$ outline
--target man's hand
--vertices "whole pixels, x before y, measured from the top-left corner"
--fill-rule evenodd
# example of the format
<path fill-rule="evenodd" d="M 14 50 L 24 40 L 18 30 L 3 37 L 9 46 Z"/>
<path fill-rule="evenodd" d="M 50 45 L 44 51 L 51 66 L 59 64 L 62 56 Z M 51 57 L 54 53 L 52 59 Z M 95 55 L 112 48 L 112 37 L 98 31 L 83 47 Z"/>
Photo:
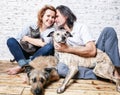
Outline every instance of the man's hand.
<path fill-rule="evenodd" d="M 69 48 L 66 44 L 60 43 L 58 43 L 54 42 L 54 46 L 57 51 L 62 52 L 67 52 L 68 48 Z"/>

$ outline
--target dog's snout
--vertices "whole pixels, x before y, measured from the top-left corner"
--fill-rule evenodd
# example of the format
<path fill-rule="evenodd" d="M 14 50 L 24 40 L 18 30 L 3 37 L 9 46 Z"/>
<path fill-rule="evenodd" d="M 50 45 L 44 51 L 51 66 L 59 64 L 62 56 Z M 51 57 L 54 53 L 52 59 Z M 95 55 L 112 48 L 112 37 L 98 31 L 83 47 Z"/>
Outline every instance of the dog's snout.
<path fill-rule="evenodd" d="M 34 91 L 35 95 L 42 95 L 42 89 L 38 88 L 37 87 Z"/>
<path fill-rule="evenodd" d="M 62 36 L 62 41 L 65 41 L 66 39 L 66 37 L 64 36 Z"/>
<path fill-rule="evenodd" d="M 62 39 L 65 39 L 67 37 L 63 36 L 62 35 Z"/>

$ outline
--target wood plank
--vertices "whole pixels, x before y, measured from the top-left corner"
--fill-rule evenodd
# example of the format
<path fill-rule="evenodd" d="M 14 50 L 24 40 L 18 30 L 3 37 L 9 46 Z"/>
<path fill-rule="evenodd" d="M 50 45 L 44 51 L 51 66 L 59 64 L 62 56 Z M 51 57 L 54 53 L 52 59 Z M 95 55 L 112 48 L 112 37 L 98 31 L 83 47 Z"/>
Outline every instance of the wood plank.
<path fill-rule="evenodd" d="M 21 95 L 33 95 L 30 90 L 30 88 L 25 87 Z M 49 95 L 50 95 L 50 94 L 49 93 Z"/>
<path fill-rule="evenodd" d="M 87 84 L 100 85 L 98 84 L 105 85 L 115 85 L 113 83 L 104 81 L 102 80 L 92 80 L 78 79 L 71 79 L 69 83 L 71 84 L 72 83 L 78 83 L 83 84 Z M 60 78 L 62 79 L 58 80 L 58 83 L 62 83 L 64 80 L 64 78 Z"/>
<path fill-rule="evenodd" d="M 68 86 L 64 93 L 60 94 L 57 94 L 56 92 L 57 88 L 61 85 L 64 79 L 62 77 L 59 81 L 55 82 L 48 86 L 45 90 L 45 95 L 120 95 L 120 93 L 116 91 L 116 89 L 115 84 L 109 82 L 98 80 L 81 80 L 83 79 L 76 80 L 78 79 L 74 80 L 72 79 L 68 85 Z M 16 63 L 12 63 L 8 61 L 3 61 L 1 62 L 0 60 L 0 95 L 32 95 L 32 93 L 30 91 L 31 86 L 23 83 L 23 80 L 25 76 L 25 73 L 21 73 L 16 75 L 6 75 L 8 74 L 4 72 L 4 70 L 9 68 L 10 67 L 17 65 Z"/>
<path fill-rule="evenodd" d="M 96 90 L 105 91 L 103 90 L 110 91 L 116 91 L 116 87 L 115 86 L 103 85 L 89 85 L 89 86 L 88 88 L 88 84 L 73 84 L 69 86 L 68 85 L 67 89 L 74 90 L 80 90 L 78 89 L 85 90 L 89 90 L 98 91 Z M 57 84 L 53 84 L 48 87 L 47 88 L 47 89 L 51 89 L 52 88 L 53 89 L 60 86 L 60 85 Z"/>
<path fill-rule="evenodd" d="M 54 91 L 54 90 L 50 91 L 46 90 L 45 95 L 120 95 L 120 93 L 113 92 L 103 91 L 92 91 L 82 90 L 78 90 L 78 91 L 76 90 L 72 91 L 74 90 L 71 91 L 67 90 L 63 93 L 62 94 L 58 94 L 55 92 Z M 55 91 L 56 91 L 57 90 L 55 90 Z"/>
<path fill-rule="evenodd" d="M 0 95 L 2 94 L 5 95 L 20 95 L 22 92 L 24 88 L 25 87 L 14 86 L 10 86 L 0 85 Z"/>
<path fill-rule="evenodd" d="M 29 87 L 31 86 L 27 84 L 22 82 L 18 82 L 10 80 L 0 80 L 0 85 L 9 86 L 18 86 L 25 87 Z"/>
<path fill-rule="evenodd" d="M 58 94 L 57 94 L 56 89 L 46 89 L 45 91 L 45 95 L 116 95 L 120 95 L 120 93 L 112 91 L 108 92 L 109 91 L 98 91 L 84 90 L 71 90 L 67 89 L 64 93 Z M 22 94 L 23 95 L 32 95 L 29 88 L 25 88 Z"/>
<path fill-rule="evenodd" d="M 12 75 L 8 75 L 3 73 L 1 74 L 0 75 L 0 85 L 9 85 L 7 86 L 11 85 L 18 86 L 28 87 L 30 86 L 26 84 L 28 83 L 24 83 L 25 74 L 21 73 L 22 74 Z"/>

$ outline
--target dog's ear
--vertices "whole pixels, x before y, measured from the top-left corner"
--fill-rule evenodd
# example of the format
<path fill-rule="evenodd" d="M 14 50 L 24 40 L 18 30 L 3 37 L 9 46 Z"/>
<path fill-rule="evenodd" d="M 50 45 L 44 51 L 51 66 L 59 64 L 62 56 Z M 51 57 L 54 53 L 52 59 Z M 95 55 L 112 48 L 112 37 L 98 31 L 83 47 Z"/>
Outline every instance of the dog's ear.
<path fill-rule="evenodd" d="M 24 68 L 25 68 L 25 72 L 26 72 L 28 77 L 30 77 L 30 73 L 33 68 L 34 67 L 28 66 L 30 65 L 25 65 Z"/>
<path fill-rule="evenodd" d="M 44 70 L 49 73 L 54 69 L 52 68 L 45 68 Z"/>
<path fill-rule="evenodd" d="M 44 71 L 44 75 L 47 81 L 48 79 L 49 81 L 50 72 L 53 70 L 50 68 L 46 68 L 44 69 L 45 73 Z"/>
<path fill-rule="evenodd" d="M 27 77 L 30 78 L 30 73 L 32 72 L 27 72 Z"/>
<path fill-rule="evenodd" d="M 45 68 L 44 71 L 45 69 L 45 73 L 44 73 L 46 80 L 49 80 L 51 74 L 49 73 L 51 73 L 53 69 L 56 69 L 54 68 Z"/>
<path fill-rule="evenodd" d="M 67 36 L 68 37 L 73 37 L 71 33 L 67 31 L 66 30 Z"/>
<path fill-rule="evenodd" d="M 53 30 L 52 32 L 51 32 L 46 36 L 48 37 L 52 37 L 54 32 Z"/>

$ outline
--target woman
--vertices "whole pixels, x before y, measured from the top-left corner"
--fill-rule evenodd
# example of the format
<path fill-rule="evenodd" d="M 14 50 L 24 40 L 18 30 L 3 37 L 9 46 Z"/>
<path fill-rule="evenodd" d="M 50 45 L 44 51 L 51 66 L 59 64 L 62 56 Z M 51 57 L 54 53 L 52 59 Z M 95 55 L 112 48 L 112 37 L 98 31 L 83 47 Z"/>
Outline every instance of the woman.
<path fill-rule="evenodd" d="M 120 67 L 120 59 L 118 47 L 118 41 L 116 33 L 114 29 L 109 27 L 105 28 L 101 34 L 96 44 L 95 45 L 95 41 L 91 35 L 87 26 L 83 24 L 81 24 L 76 21 L 77 19 L 76 17 L 71 10 L 67 7 L 63 5 L 61 5 L 56 8 L 56 25 L 57 23 L 58 27 L 63 28 L 67 31 L 70 32 L 74 36 L 69 38 L 68 37 L 67 43 L 71 45 L 70 46 L 63 44 L 62 45 L 55 43 L 55 49 L 59 51 L 64 52 L 75 54 L 84 57 L 93 57 L 95 56 L 97 52 L 96 51 L 96 47 L 107 53 L 111 59 L 113 63 L 116 67 Z M 97 78 L 92 71 L 92 69 L 85 68 L 81 67 L 78 67 L 81 69 L 79 69 L 81 73 L 77 75 L 77 78 L 88 78 L 97 79 Z M 65 76 L 67 72 L 68 68 L 63 64 L 62 63 L 58 64 L 58 72 L 61 76 Z M 114 74 L 115 77 L 119 77 L 120 79 L 119 73 L 118 75 L 117 69 Z M 79 49 L 79 48 L 73 46 L 79 46 L 81 45 L 85 47 Z"/>
<path fill-rule="evenodd" d="M 8 69 L 7 72 L 9 74 L 16 74 L 20 72 L 21 72 L 23 66 L 27 64 L 32 60 L 38 56 L 43 55 L 41 56 L 48 55 L 53 55 L 54 51 L 54 48 L 51 42 L 52 42 L 52 39 L 49 37 L 46 36 L 51 32 L 55 30 L 54 29 L 53 25 L 55 20 L 56 12 L 55 8 L 54 7 L 49 5 L 45 5 L 38 13 L 38 20 L 37 25 L 30 25 L 28 26 L 23 29 L 20 33 L 17 38 L 9 38 L 7 41 L 7 45 L 11 53 L 14 57 L 18 64 L 18 66 Z M 40 48 L 35 52 L 32 54 L 27 53 L 20 45 L 20 40 L 25 41 L 34 45 L 38 47 Z M 40 28 L 39 29 L 39 30 L 41 38 L 32 38 L 26 35 L 30 33 L 30 29 L 29 28 L 30 26 L 34 29 Z"/>

